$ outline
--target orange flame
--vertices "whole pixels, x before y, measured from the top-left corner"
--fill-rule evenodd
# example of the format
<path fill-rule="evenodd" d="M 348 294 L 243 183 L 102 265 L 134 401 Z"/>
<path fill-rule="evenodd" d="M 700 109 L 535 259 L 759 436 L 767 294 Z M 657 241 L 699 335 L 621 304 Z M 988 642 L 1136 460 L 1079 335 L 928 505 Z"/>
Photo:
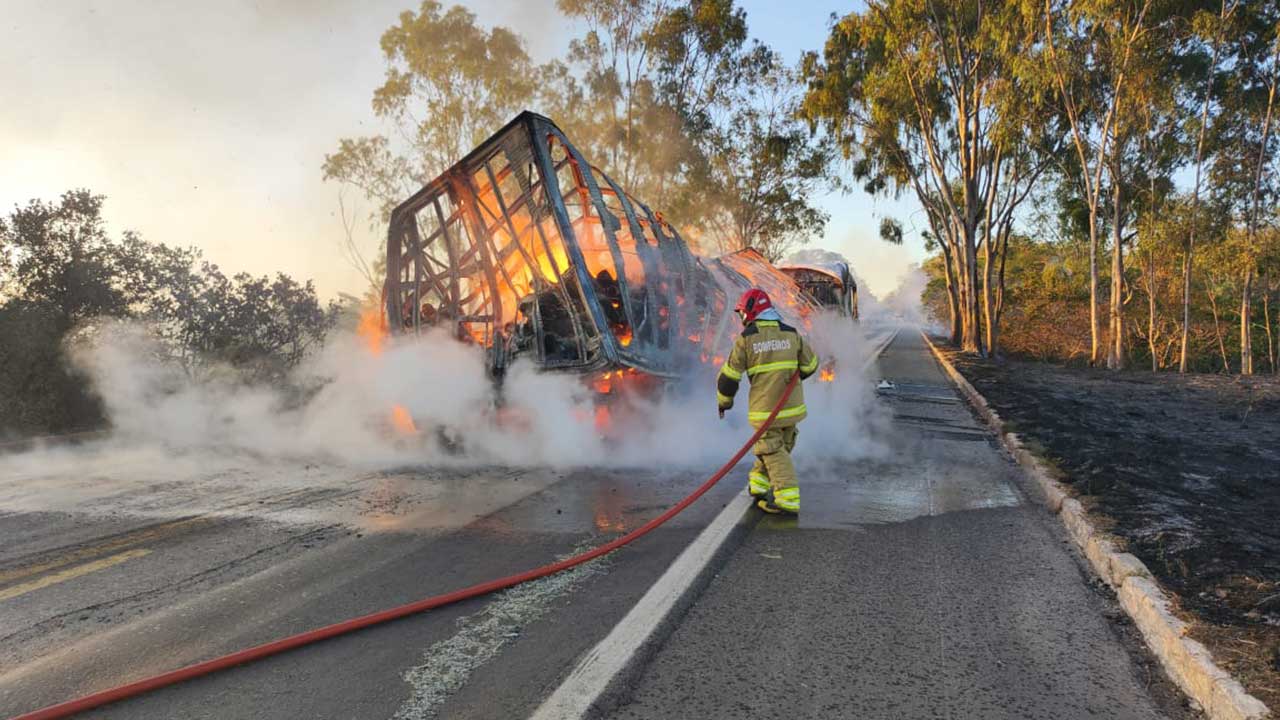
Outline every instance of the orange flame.
<path fill-rule="evenodd" d="M 397 404 L 392 407 L 391 416 L 391 421 L 393 426 L 397 432 L 403 435 L 414 435 L 419 432 L 408 410 L 402 405 Z"/>
<path fill-rule="evenodd" d="M 380 308 L 375 306 L 364 309 L 361 314 L 357 328 L 357 334 L 364 342 L 369 352 L 375 356 L 381 355 L 384 349 L 389 330 Z"/>
<path fill-rule="evenodd" d="M 833 367 L 825 367 L 820 370 L 819 381 L 822 382 L 832 382 L 835 378 L 835 372 Z"/>
<path fill-rule="evenodd" d="M 593 390 L 600 394 L 610 394 L 614 388 L 616 382 L 622 381 L 626 378 L 630 378 L 639 376 L 638 371 L 633 368 L 621 368 L 616 370 L 604 372 L 592 379 L 590 383 Z"/>
<path fill-rule="evenodd" d="M 594 493 L 593 504 L 593 518 L 596 529 L 601 532 L 622 532 L 626 531 L 625 496 L 614 488 L 609 491 L 602 487 Z"/>
<path fill-rule="evenodd" d="M 595 512 L 594 521 L 596 529 L 601 532 L 624 532 L 626 528 L 625 518 L 622 517 L 620 513 L 614 514 L 607 510 L 600 509 Z"/>

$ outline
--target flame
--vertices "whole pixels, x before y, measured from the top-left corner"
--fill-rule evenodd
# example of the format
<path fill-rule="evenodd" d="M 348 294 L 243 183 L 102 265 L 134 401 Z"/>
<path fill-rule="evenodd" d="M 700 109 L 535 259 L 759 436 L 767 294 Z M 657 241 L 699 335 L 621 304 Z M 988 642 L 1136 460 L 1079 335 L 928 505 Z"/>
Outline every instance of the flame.
<path fill-rule="evenodd" d="M 393 426 L 397 432 L 403 435 L 414 435 L 419 432 L 408 410 L 402 405 L 397 404 L 392 407 L 391 416 L 391 421 Z"/>
<path fill-rule="evenodd" d="M 633 334 L 630 328 L 628 327 L 623 329 L 621 333 L 617 337 L 621 346 L 626 347 L 630 345 L 633 338 Z"/>
<path fill-rule="evenodd" d="M 384 349 L 389 330 L 380 308 L 373 306 L 362 310 L 357 329 L 357 334 L 364 342 L 370 353 L 375 356 L 381 355 Z"/>
<path fill-rule="evenodd" d="M 596 529 L 601 532 L 625 532 L 627 528 L 625 509 L 625 495 L 620 492 L 616 492 L 617 488 L 606 488 L 602 485 L 595 493 L 592 501 L 593 509 L 593 519 Z"/>
<path fill-rule="evenodd" d="M 835 378 L 835 372 L 833 367 L 825 367 L 820 370 L 819 379 L 820 382 L 832 382 Z"/>
<path fill-rule="evenodd" d="M 594 391 L 600 394 L 609 394 L 612 388 L 612 384 L 610 380 L 610 373 L 606 372 L 591 381 L 591 386 Z"/>
<path fill-rule="evenodd" d="M 616 382 L 622 381 L 626 378 L 633 378 L 640 375 L 636 369 L 628 367 L 602 373 L 591 380 L 590 384 L 593 390 L 600 394 L 609 394 L 613 391 Z"/>
<path fill-rule="evenodd" d="M 612 514 L 609 510 L 599 509 L 595 512 L 594 523 L 597 530 L 601 532 L 616 532 L 620 533 L 626 531 L 626 524 L 625 519 L 620 513 Z"/>

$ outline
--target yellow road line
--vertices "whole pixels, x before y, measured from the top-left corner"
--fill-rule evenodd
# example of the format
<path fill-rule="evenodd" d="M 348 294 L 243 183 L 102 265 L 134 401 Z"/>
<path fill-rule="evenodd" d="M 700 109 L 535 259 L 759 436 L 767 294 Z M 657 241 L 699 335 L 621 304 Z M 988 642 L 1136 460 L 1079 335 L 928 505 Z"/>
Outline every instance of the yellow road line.
<path fill-rule="evenodd" d="M 101 543 L 69 552 L 44 562 L 0 572 L 0 584 L 40 574 L 61 567 L 170 535 L 190 525 L 210 521 L 207 517 L 196 517 L 171 522 L 147 528 Z"/>
<path fill-rule="evenodd" d="M 71 568 L 46 576 L 30 582 L 14 586 L 0 591 L 0 601 L 6 600 L 71 579 L 114 566 L 135 558 L 141 557 L 152 553 L 150 549 L 141 548 L 124 552 Z"/>

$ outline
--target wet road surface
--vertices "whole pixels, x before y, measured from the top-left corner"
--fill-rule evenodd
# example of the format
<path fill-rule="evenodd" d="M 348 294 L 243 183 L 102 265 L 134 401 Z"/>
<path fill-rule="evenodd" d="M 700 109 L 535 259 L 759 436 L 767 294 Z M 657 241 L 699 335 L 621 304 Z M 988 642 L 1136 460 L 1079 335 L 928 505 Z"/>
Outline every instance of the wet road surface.
<path fill-rule="evenodd" d="M 891 382 L 880 394 L 893 413 L 892 452 L 886 460 L 835 467 L 801 467 L 802 513 L 799 519 L 762 518 L 633 685 L 629 699 L 610 714 L 615 720 L 649 718 L 1182 718 L 1181 698 L 1142 650 L 1136 638 L 1108 618 L 1120 617 L 1106 592 L 1093 587 L 1055 518 L 1023 497 L 1016 466 L 1006 459 L 952 390 L 918 333 L 902 332 L 878 361 L 880 374 Z"/>
<path fill-rule="evenodd" d="M 0 718 L 280 637 L 522 570 L 601 544 L 655 516 L 702 481 L 707 469 L 645 470 L 402 467 L 375 471 L 226 454 L 173 456 L 155 450 L 87 447 L 0 462 Z M 1090 588 L 1048 514 L 1024 502 L 1015 475 L 944 382 L 919 339 L 905 331 L 886 352 L 880 370 L 897 384 L 879 399 L 893 416 L 880 459 L 806 467 L 802 520 L 762 520 L 642 675 L 616 717 L 1085 717 L 1155 717 L 1175 713 L 1161 703 L 1162 679 L 1104 615 L 1111 612 L 1103 595 Z M 88 713 L 97 718 L 511 718 L 528 716 L 582 656 L 606 634 L 741 486 L 740 471 L 668 525 L 607 559 L 494 598 L 479 599 L 339 638 Z"/>
<path fill-rule="evenodd" d="M 412 468 L 370 473 L 293 466 L 265 467 L 257 459 L 197 458 L 168 465 L 169 481 L 153 472 L 159 458 L 104 452 L 94 477 L 59 476 L 56 457 L 43 462 L 47 472 L 0 488 L 0 718 L 280 637 L 536 566 L 607 541 L 655 516 L 702 480 L 702 471 L 455 469 Z M 392 623 L 161 691 L 88 714 L 104 718 L 185 718 L 518 717 L 528 713 L 578 655 L 604 635 L 734 492 L 727 484 L 642 541 L 584 569 L 534 583 L 495 601 L 480 599 Z"/>

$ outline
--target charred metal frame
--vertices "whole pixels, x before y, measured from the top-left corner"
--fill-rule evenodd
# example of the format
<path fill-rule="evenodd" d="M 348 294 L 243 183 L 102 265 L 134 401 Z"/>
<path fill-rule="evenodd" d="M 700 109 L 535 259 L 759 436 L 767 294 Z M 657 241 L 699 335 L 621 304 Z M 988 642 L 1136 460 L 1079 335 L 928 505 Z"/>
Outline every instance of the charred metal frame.
<path fill-rule="evenodd" d="M 842 315 L 857 321 L 859 317 L 857 296 L 858 288 L 851 271 L 846 263 L 842 262 L 820 267 L 811 265 L 783 265 L 779 269 L 793 280 L 806 295 L 818 306 L 833 308 Z"/>
<path fill-rule="evenodd" d="M 737 328 L 728 309 L 731 295 L 755 285 L 791 302 L 777 303 L 802 322 L 812 308 L 793 282 L 752 250 L 713 260 L 699 259 L 661 215 L 630 196 L 604 173 L 589 164 L 553 122 L 526 111 L 393 211 L 388 232 L 385 310 L 392 331 L 419 333 L 435 327 L 487 348 L 490 371 L 500 377 L 516 356 L 532 357 L 544 369 L 586 371 L 628 366 L 654 375 L 673 376 L 693 362 L 718 362 Z"/>

